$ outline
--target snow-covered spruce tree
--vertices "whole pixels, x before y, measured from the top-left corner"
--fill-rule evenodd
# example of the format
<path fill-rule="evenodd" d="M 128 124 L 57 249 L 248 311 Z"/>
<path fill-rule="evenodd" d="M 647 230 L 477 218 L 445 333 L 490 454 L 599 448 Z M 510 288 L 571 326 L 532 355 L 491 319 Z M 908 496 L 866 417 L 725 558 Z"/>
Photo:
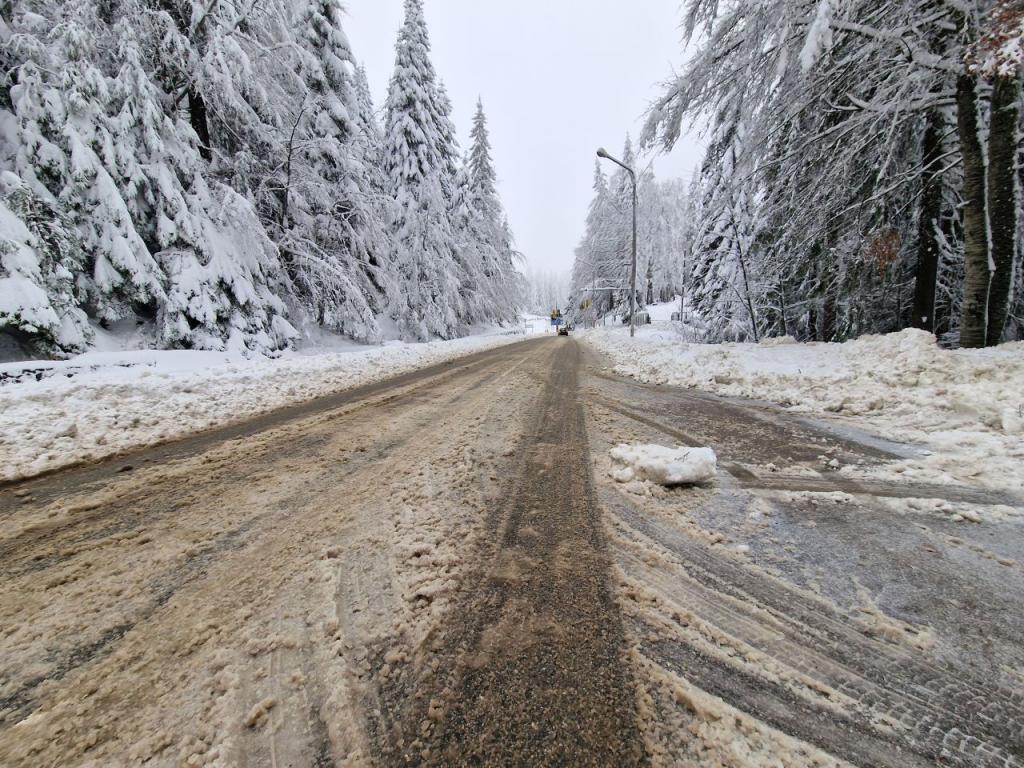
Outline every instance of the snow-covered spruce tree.
<path fill-rule="evenodd" d="M 482 223 L 473 207 L 471 199 L 471 182 L 468 163 L 462 164 L 455 174 L 451 201 L 450 218 L 453 234 L 457 245 L 455 254 L 459 288 L 459 324 L 472 322 L 472 318 L 483 318 L 488 308 L 487 281 L 485 274 L 485 261 L 488 257 Z"/>
<path fill-rule="evenodd" d="M 116 35 L 119 66 L 111 87 L 117 109 L 109 121 L 114 151 L 113 177 L 141 239 L 160 266 L 166 297 L 156 302 L 155 312 L 157 341 L 166 346 L 197 346 L 194 329 L 201 327 L 192 312 L 197 308 L 190 296 L 192 292 L 188 284 L 179 284 L 175 278 L 185 275 L 187 280 L 198 278 L 201 271 L 198 265 L 186 265 L 181 263 L 205 247 L 202 213 L 194 210 L 194 196 L 191 191 L 201 170 L 202 161 L 194 145 L 194 136 L 188 123 L 171 118 L 162 109 L 163 94 L 147 73 L 137 31 L 126 19 L 120 19 L 112 33 Z"/>
<path fill-rule="evenodd" d="M 705 319 L 708 332 L 714 340 L 759 340 L 762 330 L 759 324 L 764 316 L 758 312 L 762 297 L 753 247 L 760 233 L 761 224 L 746 192 L 723 183 L 714 183 L 715 174 L 730 175 L 742 160 L 743 140 L 720 142 L 723 153 L 720 157 L 710 149 L 703 173 L 706 184 L 697 202 L 696 219 L 698 223 L 694 233 L 691 302 L 699 316 Z"/>
<path fill-rule="evenodd" d="M 572 273 L 568 314 L 573 322 L 590 323 L 627 302 L 632 233 L 630 192 L 627 179 L 616 178 L 617 195 L 613 196 L 599 160 L 595 168 L 593 197 L 588 212 L 585 232 L 576 251 Z M 680 292 L 686 293 L 691 265 L 689 257 L 695 235 L 694 226 L 697 216 L 692 207 L 685 184 L 676 178 L 658 182 L 648 170 L 640 174 L 638 204 L 638 300 L 668 301 Z M 627 144 L 626 155 L 632 157 L 631 147 Z"/>
<path fill-rule="evenodd" d="M 335 0 L 262 0 L 258 3 L 209 2 L 205 0 L 23 0 L 1 6 L 0 169 L 14 174 L 39 204 L 81 253 L 70 294 L 48 278 L 42 255 L 38 277 L 52 307 L 66 307 L 68 296 L 97 323 L 134 318 L 152 328 L 154 341 L 162 346 L 247 349 L 274 353 L 296 336 L 286 313 L 367 340 L 379 338 L 379 317 L 388 312 L 403 315 L 407 336 L 452 336 L 470 324 L 505 312 L 487 298 L 491 274 L 509 252 L 479 254 L 488 235 L 456 232 L 458 154 L 448 100 L 430 68 L 421 5 L 413 3 L 394 82 L 411 98 L 396 97 L 388 115 L 415 114 L 422 122 L 396 121 L 411 130 L 386 154 L 364 74 L 354 63 Z M 34 226 L 10 205 L 5 240 L 21 243 Z M 46 330 L 37 347 L 52 346 L 53 334 Z M 28 325 L 20 324 L 19 339 L 30 344 Z M 500 244 L 512 242 L 502 221 Z M 472 272 L 482 275 L 477 286 L 469 284 Z M 388 164 L 387 157 L 417 159 Z M 463 182 L 468 202 L 471 178 Z"/>
<path fill-rule="evenodd" d="M 689 203 L 685 185 L 678 179 L 659 181 L 648 171 L 641 174 L 638 202 L 638 292 L 642 300 L 667 301 L 682 290 L 688 252 L 693 236 L 694 214 Z M 610 285 L 621 286 L 628 276 L 632 232 L 629 209 L 622 209 L 619 202 L 612 203 L 606 180 L 599 164 L 595 172 L 595 195 L 588 215 L 586 232 L 576 253 L 573 287 L 574 302 L 568 308 L 576 320 L 585 322 L 593 320 L 597 313 L 590 292 L 596 292 L 596 307 L 603 313 L 614 306 L 615 295 L 605 290 Z M 612 241 L 624 243 L 625 253 L 615 253 L 622 248 L 611 248 Z M 603 290 L 592 291 L 599 284 Z"/>
<path fill-rule="evenodd" d="M 361 340 L 376 340 L 380 334 L 376 318 L 385 310 L 392 283 L 388 270 L 389 239 L 383 225 L 383 200 L 375 170 L 371 166 L 378 136 L 373 133 L 372 116 L 360 102 L 358 76 L 348 39 L 342 28 L 342 10 L 337 0 L 310 0 L 298 24 L 304 48 L 301 65 L 306 91 L 296 107 L 284 146 L 278 228 L 283 260 L 296 289 L 300 305 L 316 323 Z"/>
<path fill-rule="evenodd" d="M 497 190 L 497 176 L 491 154 L 491 147 L 482 100 L 479 99 L 471 133 L 472 144 L 466 163 L 468 217 L 471 240 L 478 253 L 476 260 L 477 268 L 482 276 L 483 318 L 501 323 L 515 322 L 522 302 L 523 279 L 518 269 L 520 257 L 514 248 L 511 234 Z"/>
<path fill-rule="evenodd" d="M 204 310 L 200 296 L 221 295 L 216 311 L 204 311 L 201 319 L 191 318 L 190 323 L 199 323 L 201 336 L 236 337 L 235 327 L 244 327 L 249 348 L 285 343 L 296 333 L 284 318 L 284 298 L 291 290 L 276 243 L 280 210 L 284 147 L 306 89 L 300 75 L 300 46 L 297 39 L 301 6 L 279 0 L 256 4 L 203 3 L 198 0 L 136 0 L 148 5 L 156 22 L 148 41 L 163 86 L 186 112 L 204 172 L 194 185 L 196 213 L 206 228 L 230 232 L 240 225 L 259 242 L 245 253 L 234 249 L 235 237 L 207 238 L 198 257 L 200 271 L 189 267 L 190 252 L 177 253 L 186 260 L 174 273 L 193 276 L 180 298 L 196 295 L 188 304 Z M 230 213 L 231 223 L 209 216 L 207 198 L 217 215 Z"/>
<path fill-rule="evenodd" d="M 621 278 L 621 271 L 615 263 L 615 238 L 612 233 L 616 224 L 608 180 L 599 161 L 595 161 L 593 190 L 594 195 L 589 206 L 584 234 L 576 251 L 571 280 L 568 316 L 573 323 L 592 322 L 597 318 L 606 314 L 615 306 L 614 290 L 607 290 L 612 281 Z"/>
<path fill-rule="evenodd" d="M 174 111 L 189 79 L 179 77 L 193 60 L 189 24 L 171 16 L 174 4 L 135 0 L 99 3 L 79 0 L 63 4 L 23 3 L 10 20 L 18 56 L 10 90 L 11 118 L 18 128 L 13 145 L 3 147 L 4 165 L 22 178 L 34 194 L 64 211 L 84 254 L 83 268 L 76 277 L 85 310 L 102 322 L 133 316 L 156 321 L 159 343 L 170 346 L 222 347 L 229 344 L 268 351 L 279 347 L 290 334 L 278 295 L 283 289 L 277 251 L 266 238 L 250 201 L 209 175 L 192 121 L 181 122 Z"/>
<path fill-rule="evenodd" d="M 187 156 L 172 164 L 169 154 L 162 160 L 180 183 L 187 212 L 180 215 L 176 242 L 162 244 L 157 257 L 166 272 L 168 300 L 159 313 L 164 343 L 205 348 L 239 347 L 270 352 L 288 343 L 296 333 L 286 320 L 283 296 L 290 291 L 279 253 L 256 207 L 261 202 L 259 190 L 269 175 L 267 167 L 273 160 L 274 130 L 289 102 L 279 96 L 294 89 L 294 66 L 282 57 L 261 55 L 268 47 L 292 42 L 294 22 L 286 5 L 270 1 L 256 17 L 251 6 L 245 8 L 187 0 L 122 0 L 122 5 L 148 21 L 137 28 L 142 55 L 152 68 L 152 80 L 188 118 L 175 124 L 177 134 L 186 138 Z"/>
<path fill-rule="evenodd" d="M 687 249 L 694 236 L 692 229 L 694 222 L 684 183 L 679 179 L 657 180 L 652 171 L 641 174 L 638 207 L 638 290 L 648 303 L 669 301 L 682 289 L 684 271 L 687 261 Z"/>
<path fill-rule="evenodd" d="M 525 306 L 528 311 L 538 315 L 545 316 L 556 308 L 563 309 L 567 306 L 566 302 L 570 292 L 568 276 L 550 272 L 531 272 L 525 276 L 526 288 Z"/>
<path fill-rule="evenodd" d="M 376 137 L 378 141 L 382 141 L 383 136 L 376 118 L 376 114 L 366 68 L 364 64 L 357 64 L 355 74 L 355 82 L 356 98 L 358 106 L 358 112 L 355 118 L 359 122 L 362 133 Z"/>
<path fill-rule="evenodd" d="M 684 289 L 684 285 L 688 279 L 688 270 L 697 220 L 687 188 L 687 184 L 682 179 L 668 179 L 658 183 L 646 217 L 649 233 L 654 285 L 656 300 L 667 301 Z"/>
<path fill-rule="evenodd" d="M 618 308 L 629 306 L 630 276 L 632 260 L 632 217 L 633 195 L 632 182 L 626 170 L 618 168 L 606 179 L 599 161 L 595 167 L 594 196 L 588 212 L 585 234 L 576 252 L 572 283 L 572 300 L 569 317 L 577 322 L 604 315 Z M 637 301 L 641 305 L 644 297 L 644 271 L 646 265 L 638 248 Z M 632 168 L 636 160 L 631 139 L 627 137 L 621 160 Z M 647 173 L 640 173 L 638 179 L 639 189 L 645 188 L 650 181 Z M 638 223 L 642 216 L 639 210 L 644 201 L 638 201 Z"/>
<path fill-rule="evenodd" d="M 76 277 L 83 269 L 83 255 L 73 226 L 56 202 L 49 202 L 36 195 L 14 173 L 4 172 L 0 176 L 0 330 L 20 341 L 31 354 L 57 357 L 84 351 L 92 335 L 85 313 L 79 308 L 80 298 Z"/>
<path fill-rule="evenodd" d="M 667 223 L 659 219 L 660 209 L 660 187 L 652 172 L 647 175 L 639 191 L 638 214 L 638 289 L 646 304 L 653 304 L 656 298 L 655 283 L 655 268 L 662 256 L 659 246 L 667 234 L 664 230 Z"/>
<path fill-rule="evenodd" d="M 394 312 L 404 335 L 423 340 L 435 336 L 450 338 L 458 334 L 462 309 L 459 268 L 456 256 L 459 245 L 451 220 L 455 184 L 454 131 L 449 118 L 449 106 L 430 59 L 430 46 L 421 0 L 405 0 L 405 19 L 396 43 L 396 62 L 387 97 L 383 164 L 387 175 L 388 190 L 395 202 L 390 223 L 395 242 L 395 258 L 403 299 Z"/>
<path fill-rule="evenodd" d="M 381 192 L 384 187 L 384 175 L 380 167 L 383 153 L 383 135 L 374 106 L 365 65 L 359 65 L 356 70 L 355 82 L 357 107 L 355 119 L 358 125 L 356 144 L 360 151 L 360 158 L 376 189 Z"/>
<path fill-rule="evenodd" d="M 295 287 L 292 308 L 300 315 L 361 340 L 379 337 L 377 319 L 394 295 L 395 281 L 391 278 L 390 243 L 384 224 L 386 204 L 377 164 L 377 137 L 367 130 L 372 125 L 372 107 L 364 113 L 359 102 L 357 74 L 337 3 L 314 1 L 298 3 L 271 0 L 257 9 L 252 5 L 237 8 L 210 6 L 201 27 L 190 34 L 201 54 L 193 68 L 191 91 L 206 104 L 203 130 L 208 133 L 213 172 L 256 204 L 265 229 L 281 249 L 281 258 Z M 193 112 L 193 123 L 204 116 Z"/>
<path fill-rule="evenodd" d="M 612 218 L 609 224 L 612 249 L 605 264 L 605 273 L 610 280 L 610 284 L 620 286 L 616 293 L 616 305 L 623 307 L 624 311 L 628 314 L 632 261 L 633 217 L 633 182 L 629 174 L 617 165 L 609 180 L 609 193 Z M 623 163 L 633 169 L 636 165 L 636 158 L 631 137 L 627 135 L 621 157 Z M 643 299 L 643 273 L 638 262 L 637 283 L 637 306 L 641 306 Z M 646 174 L 638 171 L 638 190 L 646 184 Z"/>
<path fill-rule="evenodd" d="M 34 34 L 42 35 L 33 51 L 42 61 L 27 60 L 18 69 L 11 95 L 18 131 L 13 170 L 26 182 L 34 194 L 58 204 L 72 224 L 86 258 L 83 272 L 79 277 L 93 312 L 103 322 L 127 317 L 140 308 L 151 308 L 165 296 L 161 271 L 136 228 L 115 178 L 115 144 L 108 117 L 114 108 L 110 79 L 95 65 L 109 41 L 90 1 L 77 0 L 60 8 L 52 30 L 42 31 L 37 20 L 28 21 Z"/>

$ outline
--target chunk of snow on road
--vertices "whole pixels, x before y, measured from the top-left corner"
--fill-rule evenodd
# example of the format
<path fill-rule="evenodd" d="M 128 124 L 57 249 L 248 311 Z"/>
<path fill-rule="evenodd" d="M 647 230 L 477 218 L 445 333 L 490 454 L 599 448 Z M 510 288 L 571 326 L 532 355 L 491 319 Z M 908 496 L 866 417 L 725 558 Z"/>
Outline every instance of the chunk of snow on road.
<path fill-rule="evenodd" d="M 609 452 L 614 464 L 610 475 L 619 483 L 629 483 L 635 480 L 643 480 L 666 486 L 688 485 L 706 482 L 714 478 L 717 470 L 717 456 L 711 448 L 672 448 L 651 444 L 620 444 Z"/>

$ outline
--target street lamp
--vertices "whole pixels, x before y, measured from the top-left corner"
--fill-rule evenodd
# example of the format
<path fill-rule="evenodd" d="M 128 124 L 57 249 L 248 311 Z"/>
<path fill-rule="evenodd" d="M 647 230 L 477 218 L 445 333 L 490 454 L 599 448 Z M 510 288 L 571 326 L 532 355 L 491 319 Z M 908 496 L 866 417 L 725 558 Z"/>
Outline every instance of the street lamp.
<path fill-rule="evenodd" d="M 597 151 L 597 156 L 617 164 L 629 173 L 632 183 L 633 225 L 632 258 L 630 288 L 630 332 L 631 338 L 635 336 L 636 314 L 636 281 L 637 259 L 637 180 L 635 170 L 608 153 L 603 147 Z"/>

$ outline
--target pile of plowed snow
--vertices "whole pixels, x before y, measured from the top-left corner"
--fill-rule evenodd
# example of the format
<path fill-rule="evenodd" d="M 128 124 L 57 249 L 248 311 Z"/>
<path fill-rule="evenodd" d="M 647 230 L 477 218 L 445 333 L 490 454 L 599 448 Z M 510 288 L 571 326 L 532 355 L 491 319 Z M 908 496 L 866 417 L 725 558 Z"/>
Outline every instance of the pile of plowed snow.
<path fill-rule="evenodd" d="M 868 336 L 842 344 L 824 343 L 799 344 L 790 339 L 771 339 L 759 344 L 730 343 L 718 345 L 687 343 L 669 323 L 642 328 L 634 341 L 624 329 L 583 331 L 579 336 L 610 356 L 616 372 L 645 382 L 699 389 L 720 395 L 752 398 L 777 403 L 792 412 L 836 418 L 889 439 L 919 445 L 931 451 L 931 456 L 894 466 L 906 477 L 934 482 L 975 482 L 993 487 L 1024 489 L 1024 474 L 1020 470 L 1024 442 L 1024 342 L 1015 342 L 984 350 L 945 350 L 938 347 L 932 335 L 915 329 L 883 336 Z"/>

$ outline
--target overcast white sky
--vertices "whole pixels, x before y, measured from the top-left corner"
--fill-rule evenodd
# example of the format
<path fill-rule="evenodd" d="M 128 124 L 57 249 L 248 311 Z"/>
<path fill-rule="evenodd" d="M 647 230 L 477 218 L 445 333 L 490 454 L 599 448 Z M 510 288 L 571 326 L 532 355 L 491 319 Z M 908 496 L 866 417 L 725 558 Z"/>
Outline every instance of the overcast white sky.
<path fill-rule="evenodd" d="M 582 230 L 591 192 L 595 151 L 601 144 L 618 155 L 627 132 L 637 135 L 645 109 L 658 92 L 657 87 L 682 60 L 679 0 L 424 0 L 434 64 L 454 103 L 454 117 L 464 151 L 477 96 L 484 98 L 501 190 L 518 246 L 534 270 L 568 271 Z M 382 107 L 394 60 L 394 42 L 403 17 L 403 0 L 347 0 L 347 30 L 357 57 L 366 64 L 377 107 Z M 659 158 L 654 167 L 660 176 L 689 176 L 702 154 L 695 141 L 683 140 L 670 156 Z"/>

